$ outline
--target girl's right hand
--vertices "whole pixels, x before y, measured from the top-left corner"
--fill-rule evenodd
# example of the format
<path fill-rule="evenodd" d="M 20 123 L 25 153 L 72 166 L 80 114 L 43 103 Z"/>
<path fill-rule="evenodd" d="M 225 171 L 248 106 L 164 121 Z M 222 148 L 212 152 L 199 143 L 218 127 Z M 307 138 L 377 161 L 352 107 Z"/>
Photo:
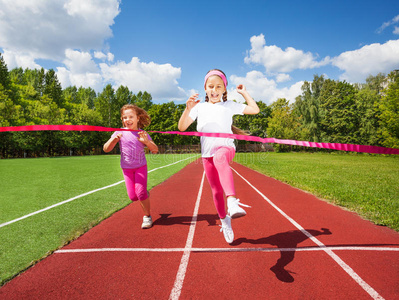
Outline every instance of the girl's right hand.
<path fill-rule="evenodd" d="M 198 92 L 197 94 L 193 94 L 187 101 L 186 104 L 186 108 L 189 110 L 191 110 L 194 106 L 200 102 L 200 101 L 201 100 L 197 99 L 199 95 Z"/>
<path fill-rule="evenodd" d="M 122 133 L 117 134 L 114 138 L 114 140 L 118 141 L 117 142 L 121 139 L 122 135 Z"/>
<path fill-rule="evenodd" d="M 111 136 L 109 140 L 105 143 L 103 147 L 103 151 L 107 153 L 111 151 L 112 151 L 115 146 L 120 140 L 122 136 L 122 133 L 119 133 L 113 137 Z"/>
<path fill-rule="evenodd" d="M 246 90 L 246 88 L 243 84 L 239 84 L 241 85 L 238 85 L 236 89 L 238 93 L 243 94 Z"/>

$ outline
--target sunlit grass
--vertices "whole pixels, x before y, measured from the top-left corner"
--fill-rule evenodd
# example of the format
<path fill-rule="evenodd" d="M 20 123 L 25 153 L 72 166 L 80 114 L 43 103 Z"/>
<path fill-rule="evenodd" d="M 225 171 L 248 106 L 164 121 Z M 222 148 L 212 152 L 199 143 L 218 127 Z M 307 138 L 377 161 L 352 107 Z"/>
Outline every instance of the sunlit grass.
<path fill-rule="evenodd" d="M 370 220 L 376 224 L 387 226 L 399 232 L 399 157 L 395 156 L 371 155 L 360 154 L 356 155 L 349 154 L 327 153 L 237 153 L 235 160 L 255 170 L 313 194 L 319 197 L 356 212 L 363 217 Z"/>
<path fill-rule="evenodd" d="M 122 181 L 123 177 L 119 163 L 120 155 L 105 155 L 99 156 L 0 160 L 0 204 L 1 208 L 0 225 L 60 202 L 90 191 Z M 1 284 L 58 248 L 79 236 L 109 216 L 131 203 L 127 196 L 125 185 L 122 183 L 112 187 L 83 197 L 14 223 L 0 227 L 0 280 Z M 191 154 L 180 155 L 147 155 L 148 171 L 163 166 L 184 160 L 170 166 L 149 173 L 148 189 L 162 182 L 199 156 Z M 183 160 L 190 157 L 195 158 Z"/>

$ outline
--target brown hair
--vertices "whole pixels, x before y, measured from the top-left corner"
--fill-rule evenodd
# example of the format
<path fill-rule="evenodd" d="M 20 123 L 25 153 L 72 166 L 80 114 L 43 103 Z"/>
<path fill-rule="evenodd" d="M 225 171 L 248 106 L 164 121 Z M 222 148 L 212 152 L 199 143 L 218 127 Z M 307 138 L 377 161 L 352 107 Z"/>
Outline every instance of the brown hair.
<path fill-rule="evenodd" d="M 138 120 L 138 128 L 141 129 L 151 124 L 151 119 L 147 112 L 143 109 L 135 105 L 131 104 L 125 104 L 121 109 L 120 111 L 121 115 L 122 115 L 124 111 L 130 109 L 134 110 L 137 116 Z M 122 121 L 122 125 L 125 126 L 123 123 L 123 119 Z"/>
<path fill-rule="evenodd" d="M 249 135 L 249 132 L 236 127 L 232 125 L 231 127 L 233 134 L 244 135 Z"/>
<path fill-rule="evenodd" d="M 223 98 L 222 96 L 223 102 L 227 101 L 227 86 L 225 86 L 226 90 L 223 94 Z M 218 71 L 222 73 L 226 78 L 226 82 L 227 82 L 227 78 L 224 72 L 219 69 L 211 69 L 213 70 L 209 70 L 207 73 L 207 74 L 212 71 Z M 209 100 L 207 93 L 205 97 L 205 102 L 208 102 Z"/>

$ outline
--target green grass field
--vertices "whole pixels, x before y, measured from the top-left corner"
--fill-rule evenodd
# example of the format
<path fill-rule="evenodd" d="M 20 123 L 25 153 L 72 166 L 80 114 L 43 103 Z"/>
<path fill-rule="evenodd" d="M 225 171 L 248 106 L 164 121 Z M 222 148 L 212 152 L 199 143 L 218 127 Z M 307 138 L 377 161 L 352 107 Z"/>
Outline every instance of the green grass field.
<path fill-rule="evenodd" d="M 105 155 L 99 156 L 21 159 L 0 160 L 0 225 L 23 216 L 87 192 L 122 181 L 123 177 L 119 163 L 120 155 Z M 127 196 L 125 185 L 122 183 L 117 185 L 91 194 L 6 226 L 0 227 L 0 285 L 31 265 L 82 234 L 109 216 L 131 203 Z M 194 154 L 183 154 L 179 155 L 147 155 L 149 173 L 148 190 L 162 182 L 199 156 Z M 170 164 L 174 164 L 164 168 L 150 172 L 150 170 Z"/>
<path fill-rule="evenodd" d="M 387 226 L 399 232 L 399 156 L 367 155 L 362 154 L 358 155 L 334 153 L 252 153 L 246 154 L 238 153 L 234 160 L 264 174 L 277 179 L 290 185 L 309 192 L 330 202 L 356 212 L 364 218 L 370 220 L 376 224 Z"/>
<path fill-rule="evenodd" d="M 393 156 L 310 153 L 237 153 L 235 161 L 267 175 L 314 194 L 319 197 L 352 210 L 380 225 L 385 225 L 399 232 L 399 157 Z M 0 224 L 7 222 L 87 192 L 119 182 L 124 179 L 119 165 L 119 155 L 96 156 L 0 160 Z M 121 184 L 91 194 L 6 226 L 0 227 L 0 286 L 36 262 L 82 234 L 131 202 L 127 197 L 125 186 Z M 162 182 L 199 156 L 191 154 L 172 155 L 147 155 L 148 170 L 175 163 L 167 167 L 149 173 L 149 189 Z"/>

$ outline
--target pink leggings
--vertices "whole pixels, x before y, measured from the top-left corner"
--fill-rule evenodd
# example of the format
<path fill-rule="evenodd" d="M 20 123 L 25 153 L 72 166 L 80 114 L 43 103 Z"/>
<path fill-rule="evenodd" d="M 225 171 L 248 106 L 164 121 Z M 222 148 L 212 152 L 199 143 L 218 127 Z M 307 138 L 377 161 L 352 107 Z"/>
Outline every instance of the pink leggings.
<path fill-rule="evenodd" d="M 124 177 L 128 195 L 131 201 L 135 201 L 139 200 L 142 201 L 148 199 L 147 186 L 147 165 L 142 166 L 136 169 L 122 169 Z"/>
<path fill-rule="evenodd" d="M 209 183 L 210 184 L 216 209 L 220 218 L 223 219 L 226 217 L 226 209 L 225 204 L 224 195 L 225 193 L 226 197 L 235 195 L 235 191 L 232 171 L 230 167 L 230 163 L 233 159 L 235 155 L 235 149 L 232 147 L 222 147 L 218 149 L 213 157 L 202 158 L 203 163 L 205 172 Z"/>

